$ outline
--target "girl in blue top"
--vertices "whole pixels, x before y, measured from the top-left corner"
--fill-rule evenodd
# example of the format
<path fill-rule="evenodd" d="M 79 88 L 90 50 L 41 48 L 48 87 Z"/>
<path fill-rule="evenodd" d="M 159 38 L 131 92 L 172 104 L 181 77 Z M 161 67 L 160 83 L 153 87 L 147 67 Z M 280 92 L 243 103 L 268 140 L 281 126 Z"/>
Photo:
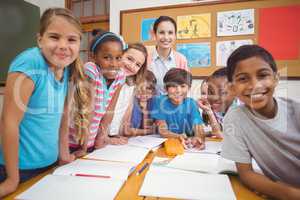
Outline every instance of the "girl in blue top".
<path fill-rule="evenodd" d="M 81 65 L 78 57 L 81 38 L 81 27 L 80 23 L 73 15 L 71 11 L 63 8 L 51 8 L 46 10 L 41 18 L 40 29 L 37 41 L 39 46 L 27 50 L 16 57 L 10 66 L 6 83 L 3 111 L 1 126 L 2 147 L 0 153 L 0 177 L 1 181 L 0 188 L 0 198 L 16 190 L 19 183 L 28 179 L 44 171 L 57 161 L 59 149 L 59 133 L 61 118 L 64 108 L 64 103 L 67 92 L 69 78 L 74 76 L 78 77 L 81 73 Z"/>

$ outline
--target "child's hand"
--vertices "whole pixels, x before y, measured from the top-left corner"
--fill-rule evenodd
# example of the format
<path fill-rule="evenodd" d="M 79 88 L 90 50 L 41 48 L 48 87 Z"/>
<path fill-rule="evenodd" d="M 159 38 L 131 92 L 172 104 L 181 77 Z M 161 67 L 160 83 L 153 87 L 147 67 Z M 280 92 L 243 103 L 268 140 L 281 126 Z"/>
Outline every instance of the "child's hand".
<path fill-rule="evenodd" d="M 213 111 L 212 110 L 212 109 L 207 99 L 199 99 L 198 102 L 198 106 L 206 113 Z"/>
<path fill-rule="evenodd" d="M 75 160 L 75 155 L 73 154 L 67 153 L 64 155 L 60 155 L 59 161 L 58 163 L 59 165 L 63 165 L 71 162 Z"/>
<path fill-rule="evenodd" d="M 78 150 L 74 152 L 73 153 L 76 158 L 80 158 L 86 155 L 87 155 L 87 151 L 82 149 Z"/>
<path fill-rule="evenodd" d="M 211 137 L 214 138 L 219 139 L 223 139 L 222 134 L 220 133 L 214 133 L 214 135 L 213 133 Z"/>
<path fill-rule="evenodd" d="M 108 144 L 117 145 L 123 145 L 128 143 L 128 139 L 126 137 L 120 136 L 112 136 L 114 137 L 109 137 L 108 142 Z"/>
<path fill-rule="evenodd" d="M 181 134 L 180 136 L 179 134 L 179 139 L 181 142 L 184 148 L 184 149 L 188 149 L 187 143 L 188 144 L 189 143 L 188 138 L 185 134 Z"/>
<path fill-rule="evenodd" d="M 191 146 L 199 150 L 201 150 L 205 149 L 205 143 L 203 139 L 199 137 L 192 137 L 191 139 L 190 137 L 191 145 Z"/>
<path fill-rule="evenodd" d="M 97 136 L 95 142 L 94 147 L 96 148 L 94 149 L 98 149 L 102 148 L 108 144 L 108 136 L 104 135 L 100 135 L 102 136 Z"/>
<path fill-rule="evenodd" d="M 0 199 L 5 196 L 13 192 L 17 189 L 19 181 L 12 178 L 6 178 L 5 181 L 0 184 Z"/>

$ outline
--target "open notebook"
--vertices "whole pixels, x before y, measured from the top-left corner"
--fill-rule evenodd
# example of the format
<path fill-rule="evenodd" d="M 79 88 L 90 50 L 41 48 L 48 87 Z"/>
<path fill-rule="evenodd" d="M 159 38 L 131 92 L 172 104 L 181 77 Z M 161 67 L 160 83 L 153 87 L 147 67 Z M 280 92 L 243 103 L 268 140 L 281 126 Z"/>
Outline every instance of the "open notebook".
<path fill-rule="evenodd" d="M 142 186 L 139 192 L 139 196 L 145 196 L 160 197 L 171 198 L 201 200 L 205 199 L 206 200 L 236 200 L 234 193 L 232 189 L 230 181 L 227 175 L 198 173 L 170 168 L 161 166 L 157 166 L 151 165 L 147 173 Z"/>
<path fill-rule="evenodd" d="M 150 149 L 133 146 L 132 146 L 128 144 L 124 145 L 108 145 L 103 148 L 95 150 L 95 151 L 85 156 L 85 158 L 89 159 L 102 160 L 111 161 L 126 162 L 131 163 L 135 165 L 137 165 L 142 162 L 150 150 Z"/>
<path fill-rule="evenodd" d="M 81 200 L 85 199 L 92 200 L 98 200 L 102 199 L 109 200 L 115 199 L 114 198 L 122 186 L 124 182 L 123 180 L 108 178 L 101 178 L 85 177 L 71 176 L 47 175 L 27 190 L 16 197 L 17 200 Z"/>
<path fill-rule="evenodd" d="M 108 161 L 92 160 L 82 159 L 78 159 L 68 164 L 59 167 L 52 173 L 55 175 L 63 175 L 80 176 L 93 177 L 93 176 L 97 177 L 110 178 L 119 179 L 125 181 L 126 181 L 130 173 L 134 171 L 135 167 L 133 164 L 120 162 L 112 162 Z"/>
<path fill-rule="evenodd" d="M 185 170 L 198 172 L 213 173 L 231 173 L 236 174 L 237 170 L 234 162 L 230 160 L 223 158 L 219 155 L 218 154 L 206 153 L 184 153 L 183 155 L 179 155 L 177 156 L 166 165 L 168 167 Z M 252 159 L 252 166 L 254 170 L 255 171 L 259 173 L 263 174 L 261 170 L 258 166 L 254 159 L 253 161 Z"/>
<path fill-rule="evenodd" d="M 163 138 L 158 135 L 145 135 L 147 136 L 142 136 L 130 137 L 128 140 L 128 144 L 134 146 L 139 147 L 146 148 L 151 150 L 156 148 L 160 146 L 163 142 L 167 140 L 166 138 Z"/>

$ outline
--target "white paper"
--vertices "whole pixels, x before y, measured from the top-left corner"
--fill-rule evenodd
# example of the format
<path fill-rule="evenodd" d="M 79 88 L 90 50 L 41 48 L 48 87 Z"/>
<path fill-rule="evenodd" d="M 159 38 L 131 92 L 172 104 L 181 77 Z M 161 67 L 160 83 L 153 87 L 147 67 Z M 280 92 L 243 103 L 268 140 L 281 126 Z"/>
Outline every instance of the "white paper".
<path fill-rule="evenodd" d="M 149 149 L 132 146 L 131 146 L 127 144 L 125 145 L 108 145 L 103 148 L 96 150 L 93 152 L 85 156 L 85 158 L 112 161 L 127 162 L 132 163 L 135 165 L 137 165 L 142 162 L 147 155 L 150 150 Z"/>
<path fill-rule="evenodd" d="M 170 198 L 202 200 L 234 200 L 236 199 L 233 191 L 231 185 L 230 181 L 227 175 L 213 174 L 205 174 L 178 170 L 165 167 L 161 167 L 151 166 L 145 178 L 142 186 L 139 193 L 140 196 L 144 196 L 161 197 Z"/>
<path fill-rule="evenodd" d="M 59 167 L 52 173 L 55 175 L 71 175 L 75 176 L 77 174 L 89 175 L 104 176 L 108 176 L 112 178 L 119 179 L 125 181 L 127 180 L 128 176 L 133 169 L 133 165 L 129 163 L 105 161 L 95 160 L 79 159 L 67 164 Z"/>
<path fill-rule="evenodd" d="M 98 200 L 102 199 L 109 200 L 115 199 L 114 198 L 122 186 L 124 181 L 116 179 L 95 178 L 87 177 L 67 176 L 51 175 L 47 175 L 27 190 L 16 197 L 17 200 L 82 200 L 86 199 L 91 200 Z"/>
<path fill-rule="evenodd" d="M 149 149 L 153 149 L 159 146 L 165 141 L 168 139 L 160 137 L 159 137 L 155 135 L 148 135 L 146 136 L 142 136 L 130 137 L 128 140 L 128 144 L 134 146 L 141 147 Z"/>
<path fill-rule="evenodd" d="M 231 11 L 219 12 L 217 14 L 217 36 L 228 36 L 239 35 L 254 34 L 254 27 L 255 29 L 254 20 L 254 9 L 245 9 L 243 10 L 235 10 Z"/>
<path fill-rule="evenodd" d="M 222 41 L 218 41 L 216 44 L 216 65 L 219 66 L 226 66 L 227 64 L 227 60 L 233 51 L 239 47 L 243 45 L 249 44 L 253 44 L 253 41 L 249 39 L 247 40 L 238 40 Z"/>
<path fill-rule="evenodd" d="M 216 173 L 218 165 L 219 158 L 220 156 L 216 154 L 196 153 L 184 153 L 183 155 L 179 155 L 177 156 L 171 161 L 166 165 L 168 167 L 198 172 L 215 173 Z"/>

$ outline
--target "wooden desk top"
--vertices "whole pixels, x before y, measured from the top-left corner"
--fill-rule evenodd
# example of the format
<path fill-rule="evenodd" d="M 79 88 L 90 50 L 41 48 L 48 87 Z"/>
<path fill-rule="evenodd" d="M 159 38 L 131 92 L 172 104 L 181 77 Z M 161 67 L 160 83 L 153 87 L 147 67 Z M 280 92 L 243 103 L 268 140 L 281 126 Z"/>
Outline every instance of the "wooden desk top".
<path fill-rule="evenodd" d="M 136 170 L 131 174 L 117 195 L 115 200 L 155 200 L 172 200 L 169 198 L 158 198 L 138 196 L 138 193 L 144 179 L 145 175 L 148 170 L 148 168 L 141 174 L 136 176 Z M 259 196 L 254 192 L 250 190 L 240 183 L 238 176 L 234 176 L 230 175 L 231 183 L 236 196 L 237 200 L 262 200 L 266 199 L 260 196 Z M 20 184 L 18 190 L 12 194 L 3 199 L 5 200 L 12 200 L 19 194 L 24 191 L 47 174 L 52 173 L 53 169 L 52 169 L 24 183 Z M 162 157 L 166 157 L 166 155 L 163 148 L 159 148 L 157 152 L 150 152 L 141 164 L 136 169 L 140 169 L 142 165 L 146 162 L 151 163 L 154 157 L 157 156 Z"/>

